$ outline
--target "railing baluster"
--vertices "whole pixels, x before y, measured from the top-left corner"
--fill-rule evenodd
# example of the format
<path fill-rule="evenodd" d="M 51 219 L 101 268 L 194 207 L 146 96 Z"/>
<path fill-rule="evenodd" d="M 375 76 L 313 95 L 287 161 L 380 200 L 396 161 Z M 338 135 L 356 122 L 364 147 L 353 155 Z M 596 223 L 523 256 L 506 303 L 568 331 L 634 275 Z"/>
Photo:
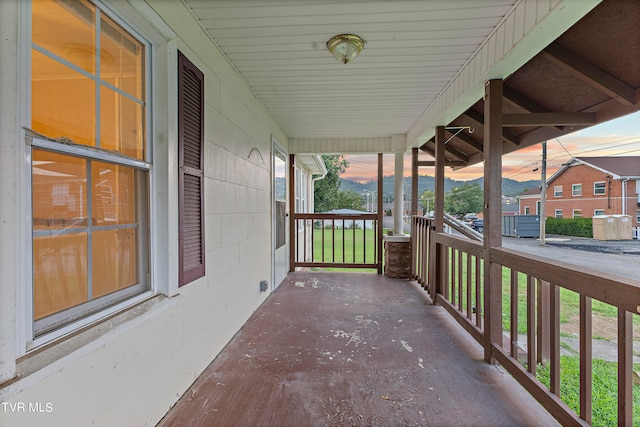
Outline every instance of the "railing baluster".
<path fill-rule="evenodd" d="M 463 295 L 463 287 L 462 285 L 463 279 L 462 275 L 463 271 L 462 266 L 462 262 L 463 252 L 459 251 L 458 252 L 458 260 L 457 264 L 458 272 L 457 276 L 458 296 L 458 310 L 462 311 Z"/>
<path fill-rule="evenodd" d="M 550 360 L 550 312 L 550 283 L 536 279 L 538 288 L 537 293 L 537 317 L 536 321 L 537 329 L 537 363 L 542 363 L 546 360 Z"/>
<path fill-rule="evenodd" d="M 482 275 L 481 261 L 482 261 L 480 257 L 475 257 L 475 267 L 474 271 L 475 277 L 476 303 L 476 324 L 479 328 L 483 328 L 482 321 L 483 301 L 481 293 L 482 289 L 482 283 L 481 279 Z"/>
<path fill-rule="evenodd" d="M 590 424 L 592 423 L 592 299 L 583 295 L 580 295 L 580 367 L 580 417 Z"/>
<path fill-rule="evenodd" d="M 332 243 L 331 242 L 332 258 L 332 262 L 335 262 L 335 249 L 336 251 L 335 244 L 335 219 L 332 219 L 331 235 L 331 239 Z M 343 225 L 343 229 L 344 227 L 344 220 L 342 221 Z"/>
<path fill-rule="evenodd" d="M 632 388 L 633 384 L 633 354 L 632 317 L 631 313 L 622 309 L 618 309 L 618 426 L 631 426 L 633 422 L 632 416 L 633 392 Z"/>
<path fill-rule="evenodd" d="M 307 240 L 307 220 L 303 220 L 303 252 L 302 257 L 303 261 L 306 261 Z M 299 261 L 297 257 L 298 254 L 296 252 L 296 260 Z M 298 222 L 296 222 L 296 226 L 298 230 Z M 298 239 L 296 237 L 296 243 L 298 243 Z M 295 221 L 299 221 L 301 220 L 297 220 Z"/>
<path fill-rule="evenodd" d="M 352 262 L 354 263 L 356 262 L 355 257 L 356 238 L 355 237 L 355 229 L 356 228 L 352 229 L 352 249 L 353 247 L 352 254 Z M 354 223 L 355 224 L 355 220 Z M 355 227 L 355 225 L 353 226 Z"/>
<path fill-rule="evenodd" d="M 315 225 L 312 219 L 311 224 L 311 261 L 314 262 L 315 260 L 315 243 L 314 245 L 315 239 Z"/>
<path fill-rule="evenodd" d="M 527 366 L 530 373 L 535 376 L 536 372 L 537 353 L 536 348 L 537 335 L 536 332 L 536 293 L 535 278 L 527 274 L 527 296 L 526 300 L 527 304 Z"/>
<path fill-rule="evenodd" d="M 467 287 L 466 291 L 467 305 L 466 303 L 467 318 L 471 320 L 472 316 L 472 279 L 471 281 L 472 275 L 472 255 L 467 252 L 466 261 L 466 268 L 467 272 L 466 277 L 466 287 Z"/>
<path fill-rule="evenodd" d="M 442 258 L 443 256 L 442 263 L 444 268 L 442 268 L 443 272 L 442 282 L 441 287 L 442 285 L 442 292 L 446 300 L 450 299 L 449 298 L 449 275 L 450 273 L 449 268 L 445 267 L 449 265 L 449 258 L 450 248 L 445 246 L 441 245 L 442 251 Z"/>
<path fill-rule="evenodd" d="M 345 260 L 345 233 L 346 227 L 344 227 L 344 222 L 343 220 L 342 235 L 342 261 L 344 264 Z"/>
<path fill-rule="evenodd" d="M 550 372 L 550 391 L 554 394 L 558 396 L 560 395 L 560 302 L 559 293 L 560 289 L 558 285 L 551 283 L 550 288 Z"/>
<path fill-rule="evenodd" d="M 510 309 L 511 322 L 510 339 L 511 343 L 510 348 L 511 352 L 511 356 L 517 360 L 518 358 L 518 273 L 515 269 L 511 268 L 510 280 L 511 290 L 510 303 L 511 311 Z"/>
<path fill-rule="evenodd" d="M 423 220 L 422 223 L 422 238 L 423 254 L 421 262 L 422 268 L 423 288 L 428 288 L 429 281 L 428 278 L 430 273 L 428 259 L 429 261 L 429 221 Z"/>
<path fill-rule="evenodd" d="M 363 220 L 362 222 L 362 246 L 364 247 L 363 254 L 364 260 L 363 258 L 362 262 L 367 262 L 367 225 Z M 355 222 L 354 221 L 353 235 L 355 236 L 356 232 L 355 226 Z M 355 247 L 353 253 L 356 254 Z"/>
<path fill-rule="evenodd" d="M 456 260 L 457 251 L 453 248 L 451 248 L 450 268 L 451 272 L 450 279 L 450 302 L 455 306 L 456 295 L 455 288 L 456 276 L 455 272 Z"/>
<path fill-rule="evenodd" d="M 325 251 L 326 247 L 325 242 L 325 221 L 323 218 L 322 222 L 322 226 L 321 230 L 322 234 L 322 261 L 324 264 L 325 260 Z"/>

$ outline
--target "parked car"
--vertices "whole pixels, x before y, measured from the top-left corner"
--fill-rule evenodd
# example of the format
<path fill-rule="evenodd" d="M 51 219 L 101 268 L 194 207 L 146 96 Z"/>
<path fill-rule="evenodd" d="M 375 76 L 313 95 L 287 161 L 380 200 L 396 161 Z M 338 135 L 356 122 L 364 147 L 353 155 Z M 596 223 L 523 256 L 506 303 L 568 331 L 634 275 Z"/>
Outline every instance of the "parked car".
<path fill-rule="evenodd" d="M 472 221 L 471 226 L 473 229 L 481 233 L 483 232 L 483 227 L 484 223 L 483 219 L 476 219 Z"/>

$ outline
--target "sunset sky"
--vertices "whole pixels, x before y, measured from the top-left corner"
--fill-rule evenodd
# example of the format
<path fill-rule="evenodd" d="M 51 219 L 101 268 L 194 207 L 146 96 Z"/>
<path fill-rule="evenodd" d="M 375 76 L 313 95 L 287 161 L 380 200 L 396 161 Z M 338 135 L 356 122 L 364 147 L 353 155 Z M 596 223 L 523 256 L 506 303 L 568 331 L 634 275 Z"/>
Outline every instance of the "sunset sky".
<path fill-rule="evenodd" d="M 572 157 L 607 156 L 613 155 L 640 156 L 640 112 L 630 115 L 555 139 L 549 140 L 547 144 L 547 177 L 551 176 L 564 163 Z M 533 172 L 534 169 L 540 166 L 542 151 L 541 145 L 537 144 L 507 155 L 503 156 L 503 177 L 521 181 L 540 179 L 540 171 Z M 350 163 L 349 167 L 341 177 L 357 181 L 376 180 L 377 155 L 371 155 L 350 155 L 346 156 Z M 445 173 L 447 177 L 458 180 L 467 180 L 481 177 L 483 172 L 483 165 L 481 163 L 456 171 L 446 168 Z M 385 176 L 394 175 L 394 154 L 389 154 L 384 156 L 383 172 Z M 407 154 L 404 162 L 405 176 L 411 176 L 411 156 Z M 420 168 L 419 175 L 434 175 L 433 168 Z M 431 159 L 429 155 L 423 154 L 420 159 Z"/>

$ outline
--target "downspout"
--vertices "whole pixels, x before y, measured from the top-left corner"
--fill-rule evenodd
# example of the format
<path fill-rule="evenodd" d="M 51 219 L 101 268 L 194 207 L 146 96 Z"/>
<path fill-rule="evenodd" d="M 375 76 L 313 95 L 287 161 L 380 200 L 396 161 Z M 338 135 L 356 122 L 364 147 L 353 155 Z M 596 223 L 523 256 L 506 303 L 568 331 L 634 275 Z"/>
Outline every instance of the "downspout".
<path fill-rule="evenodd" d="M 626 216 L 627 212 L 627 183 L 629 180 L 628 176 L 627 178 L 622 179 L 622 205 L 621 214 Z"/>
<path fill-rule="evenodd" d="M 316 155 L 318 156 L 314 156 L 314 159 L 319 168 L 322 172 L 317 177 L 313 177 L 316 174 L 312 174 L 312 184 L 314 186 L 315 182 L 325 178 L 328 172 L 326 168 L 326 166 L 320 155 Z"/>
<path fill-rule="evenodd" d="M 311 194 L 315 194 L 315 182 L 321 180 L 325 178 L 328 172 L 325 163 L 320 155 L 314 156 L 314 160 L 321 172 L 320 174 L 311 174 L 312 178 L 311 185 Z M 315 205 L 313 201 L 315 197 L 311 197 L 309 201 L 309 207 L 311 207 L 310 212 L 315 212 Z M 315 177 L 314 175 L 319 175 Z"/>
<path fill-rule="evenodd" d="M 610 209 L 611 209 L 611 176 L 609 175 L 605 176 L 607 177 L 607 208 Z"/>

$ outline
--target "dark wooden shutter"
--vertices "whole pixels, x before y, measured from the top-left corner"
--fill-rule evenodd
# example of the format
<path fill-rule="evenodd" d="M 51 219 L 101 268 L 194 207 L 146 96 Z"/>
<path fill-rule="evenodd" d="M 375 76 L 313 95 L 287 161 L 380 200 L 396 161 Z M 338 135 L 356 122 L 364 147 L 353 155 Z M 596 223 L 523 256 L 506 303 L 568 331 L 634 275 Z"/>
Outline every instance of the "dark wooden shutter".
<path fill-rule="evenodd" d="M 205 275 L 204 212 L 204 76 L 182 53 L 178 51 L 178 91 L 179 177 L 179 261 L 180 267 L 179 276 L 179 287 Z"/>

